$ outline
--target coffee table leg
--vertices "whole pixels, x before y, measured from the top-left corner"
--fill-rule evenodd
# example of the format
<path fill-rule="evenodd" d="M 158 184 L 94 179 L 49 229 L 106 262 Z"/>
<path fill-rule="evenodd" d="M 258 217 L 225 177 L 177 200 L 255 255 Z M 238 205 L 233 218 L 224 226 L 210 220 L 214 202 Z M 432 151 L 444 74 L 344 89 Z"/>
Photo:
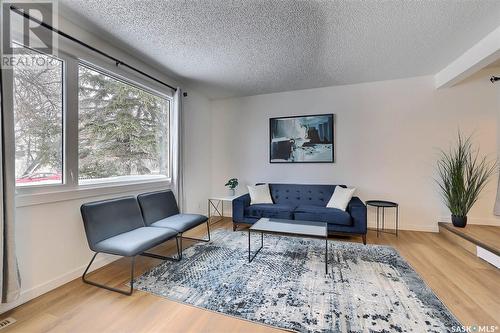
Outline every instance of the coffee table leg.
<path fill-rule="evenodd" d="M 325 241 L 325 274 L 328 274 L 328 239 L 326 236 Z"/>
<path fill-rule="evenodd" d="M 377 239 L 379 236 L 379 207 L 377 207 Z"/>
<path fill-rule="evenodd" d="M 250 229 L 248 229 L 248 248 L 249 262 L 252 262 L 255 257 L 260 251 L 263 247 L 263 232 L 261 232 L 261 245 L 257 251 L 253 254 L 253 257 L 251 254 L 251 238 L 250 233 L 251 235 Z"/>
<path fill-rule="evenodd" d="M 385 207 L 382 207 L 382 230 L 385 230 Z"/>
<path fill-rule="evenodd" d="M 397 206 L 396 209 L 396 236 L 398 236 L 398 232 L 399 218 L 399 206 Z"/>

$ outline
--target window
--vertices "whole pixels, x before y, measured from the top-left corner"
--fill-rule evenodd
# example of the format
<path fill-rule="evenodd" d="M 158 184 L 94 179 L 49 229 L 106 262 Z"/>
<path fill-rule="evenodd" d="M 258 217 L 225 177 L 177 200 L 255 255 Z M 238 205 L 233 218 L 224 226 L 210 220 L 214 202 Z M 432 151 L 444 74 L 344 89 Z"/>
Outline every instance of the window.
<path fill-rule="evenodd" d="M 13 96 L 15 129 L 15 173 L 17 186 L 26 186 L 48 184 L 62 184 L 63 178 L 63 61 L 51 56 L 46 55 L 18 45 L 14 45 L 15 64 L 13 68 L 13 82 L 14 92 Z"/>
<path fill-rule="evenodd" d="M 118 79 L 81 63 L 79 67 L 79 153 L 78 178 L 80 184 L 151 178 L 163 178 L 169 175 L 169 118 L 170 104 L 168 99 L 139 87 Z"/>
<path fill-rule="evenodd" d="M 141 77 L 136 77 L 121 68 L 102 60 L 82 53 L 83 59 L 78 58 L 70 46 L 63 50 L 58 50 L 57 56 L 44 54 L 13 41 L 14 50 L 12 71 L 5 76 L 11 91 L 4 96 L 13 109 L 15 150 L 15 175 L 18 194 L 29 202 L 36 202 L 63 197 L 53 194 L 60 192 L 70 193 L 74 189 L 81 189 L 74 196 L 86 195 L 90 193 L 106 193 L 131 188 L 151 186 L 164 186 L 169 183 L 171 162 L 170 147 L 172 143 L 170 139 L 171 101 L 170 91 L 162 92 L 164 88 Z M 90 65 L 88 61 L 92 61 L 97 65 Z"/>

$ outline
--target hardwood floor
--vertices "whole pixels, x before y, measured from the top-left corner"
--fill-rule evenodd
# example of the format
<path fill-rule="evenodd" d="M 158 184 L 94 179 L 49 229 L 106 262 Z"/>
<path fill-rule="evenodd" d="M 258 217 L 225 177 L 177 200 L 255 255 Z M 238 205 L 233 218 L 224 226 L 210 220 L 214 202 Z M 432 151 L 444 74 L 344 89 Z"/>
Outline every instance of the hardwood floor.
<path fill-rule="evenodd" d="M 81 283 L 79 278 L 2 315 L 1 318 L 13 317 L 18 321 L 2 332 L 261 332 L 279 332 L 280 330 L 182 304 L 136 290 L 132 296 L 124 296 Z M 464 325 L 500 325 L 500 271 L 461 248 L 456 246 L 437 233 L 401 231 L 398 238 L 392 235 L 383 234 L 377 239 L 375 232 L 370 231 L 367 238 L 368 244 L 385 244 L 394 246 L 434 291 L 437 295 Z M 124 258 L 110 264 L 92 273 L 91 278 L 122 288 L 129 277 L 128 259 Z M 159 264 L 159 260 L 138 256 L 136 275 L 140 274 L 149 268 Z M 173 242 L 154 249 L 156 253 L 170 254 L 174 252 Z M 230 220 L 226 219 L 216 224 L 212 228 L 232 228 Z M 190 232 L 190 236 L 202 236 L 205 231 L 203 227 Z M 339 238 L 334 239 L 360 242 L 362 238 Z"/>

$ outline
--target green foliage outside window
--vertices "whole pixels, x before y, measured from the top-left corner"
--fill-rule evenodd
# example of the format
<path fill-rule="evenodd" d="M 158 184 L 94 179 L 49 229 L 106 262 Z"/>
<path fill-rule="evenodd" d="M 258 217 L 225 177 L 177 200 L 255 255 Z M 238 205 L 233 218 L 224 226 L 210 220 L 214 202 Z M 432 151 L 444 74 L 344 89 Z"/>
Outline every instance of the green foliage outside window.
<path fill-rule="evenodd" d="M 168 174 L 168 139 L 169 105 L 168 100 L 84 66 L 79 67 L 79 179 L 91 179 L 133 175 Z"/>

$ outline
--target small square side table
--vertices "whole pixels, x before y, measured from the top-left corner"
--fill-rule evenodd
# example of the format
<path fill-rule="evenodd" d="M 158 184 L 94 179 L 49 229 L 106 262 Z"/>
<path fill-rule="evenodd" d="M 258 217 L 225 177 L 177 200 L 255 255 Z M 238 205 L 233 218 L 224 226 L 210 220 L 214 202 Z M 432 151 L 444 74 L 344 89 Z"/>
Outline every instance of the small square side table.
<path fill-rule="evenodd" d="M 240 196 L 241 195 L 236 195 L 234 196 L 218 196 L 210 197 L 208 200 L 208 215 L 209 221 L 213 224 L 222 221 L 224 217 L 224 202 L 228 202 L 232 203 L 233 200 Z M 212 222 L 212 218 L 214 218 L 215 217 L 219 217 L 216 221 Z"/>

